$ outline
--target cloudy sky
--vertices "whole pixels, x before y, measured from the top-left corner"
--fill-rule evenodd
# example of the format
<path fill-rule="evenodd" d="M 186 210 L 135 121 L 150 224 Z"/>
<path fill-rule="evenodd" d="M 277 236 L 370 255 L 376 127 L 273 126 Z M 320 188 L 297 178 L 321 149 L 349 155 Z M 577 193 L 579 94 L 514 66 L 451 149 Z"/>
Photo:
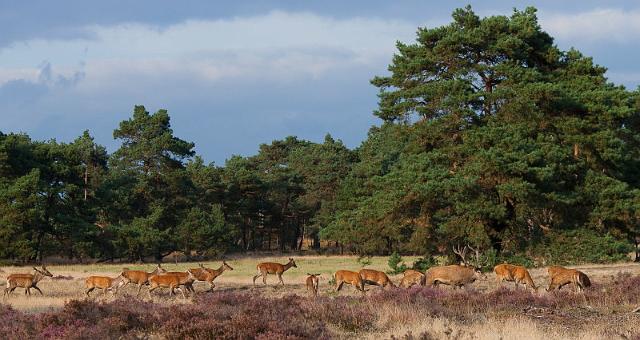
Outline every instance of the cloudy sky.
<path fill-rule="evenodd" d="M 236 2 L 147 0 L 141 1 L 24 1 L 0 0 L 0 132 L 27 132 L 33 139 L 71 141 L 87 129 L 112 152 L 119 146 L 111 134 L 120 121 L 130 117 L 134 104 L 143 104 L 151 113 L 160 108 L 168 108 L 176 136 L 195 142 L 198 153 L 220 165 L 233 154 L 250 155 L 256 152 L 259 144 L 292 135 L 321 142 L 326 132 L 343 141 L 350 147 L 356 147 L 365 138 L 369 126 L 380 123 L 371 113 L 377 105 L 376 89 L 368 83 L 373 76 L 384 74 L 394 52 L 394 41 L 412 42 L 417 27 L 432 27 L 449 22 L 452 10 L 470 2 L 479 15 L 510 14 L 513 8 L 538 7 L 542 28 L 552 34 L 561 48 L 575 47 L 609 69 L 609 80 L 634 89 L 640 84 L 640 51 L 636 41 L 640 33 L 640 1 L 445 1 L 276 1 L 260 0 Z"/>

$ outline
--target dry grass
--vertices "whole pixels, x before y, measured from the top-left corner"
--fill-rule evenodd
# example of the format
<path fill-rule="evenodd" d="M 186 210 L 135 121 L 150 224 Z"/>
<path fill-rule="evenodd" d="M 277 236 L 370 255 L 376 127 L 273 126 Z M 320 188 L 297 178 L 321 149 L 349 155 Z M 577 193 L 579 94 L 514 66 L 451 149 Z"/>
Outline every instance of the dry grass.
<path fill-rule="evenodd" d="M 640 321 L 640 315 L 627 313 L 635 306 L 600 300 L 596 313 L 569 311 L 564 314 L 536 315 L 521 313 L 493 314 L 474 314 L 463 320 L 428 314 L 418 315 L 412 307 L 400 302 L 394 304 L 386 303 L 382 307 L 371 305 L 365 306 L 376 315 L 376 328 L 359 333 L 358 337 L 374 339 L 396 337 L 410 339 L 414 338 L 457 339 L 538 339 L 561 338 L 584 339 L 622 338 L 631 335 Z M 252 278 L 256 273 L 256 263 L 267 261 L 286 263 L 288 257 L 238 258 L 226 260 L 235 270 L 226 272 L 215 281 L 217 291 L 250 292 L 273 298 L 280 298 L 294 294 L 307 296 L 304 280 L 307 272 L 321 273 L 320 294 L 332 298 L 336 296 L 361 296 L 352 288 L 347 286 L 339 293 L 335 293 L 328 283 L 336 269 L 358 270 L 362 267 L 355 256 L 307 256 L 295 258 L 298 268 L 292 268 L 283 275 L 286 286 L 276 286 L 276 276 L 269 276 L 266 287 L 260 281 L 255 289 L 252 284 Z M 21 288 L 16 289 L 13 295 L 2 302 L 18 310 L 33 313 L 61 309 L 69 300 L 84 299 L 84 279 L 91 275 L 106 275 L 114 277 L 125 267 L 151 271 L 155 265 L 111 264 L 93 265 L 52 265 L 47 267 L 56 277 L 44 279 L 39 285 L 45 295 L 24 296 Z M 624 272 L 640 276 L 640 265 L 623 263 L 611 265 L 588 265 L 575 267 L 587 273 L 595 284 L 595 289 L 604 290 L 615 281 L 618 274 Z M 190 299 L 184 301 L 180 296 L 169 299 L 165 290 L 153 295 L 152 301 L 164 305 L 192 303 Z M 497 286 L 493 273 L 489 273 L 487 280 L 475 283 L 472 288 L 481 292 L 492 292 Z M 548 282 L 545 268 L 529 270 L 537 286 L 545 287 Z M 388 269 L 386 257 L 373 257 L 367 267 L 382 270 Z M 193 263 L 163 264 L 168 271 L 181 271 L 198 266 Z M 11 273 L 30 272 L 30 267 L 3 267 L 1 275 L 5 277 Z M 111 301 L 115 300 L 110 293 L 105 299 L 101 293 L 93 291 L 92 299 Z M 129 286 L 120 292 L 125 295 L 135 295 L 135 286 Z M 209 287 L 203 283 L 195 283 L 196 290 L 202 292 Z M 218 268 L 221 262 L 205 262 L 206 267 Z M 148 300 L 146 288 L 142 289 L 142 299 Z M 349 333 L 338 330 L 335 334 L 350 337 Z M 542 288 L 537 295 L 543 297 L 547 294 Z M 396 276 L 391 279 L 397 284 L 401 276 Z M 370 292 L 375 293 L 380 288 L 372 287 Z M 512 283 L 505 283 L 505 287 L 512 288 Z M 610 324 L 615 323 L 614 332 Z M 409 258 L 407 264 L 414 259 Z"/>

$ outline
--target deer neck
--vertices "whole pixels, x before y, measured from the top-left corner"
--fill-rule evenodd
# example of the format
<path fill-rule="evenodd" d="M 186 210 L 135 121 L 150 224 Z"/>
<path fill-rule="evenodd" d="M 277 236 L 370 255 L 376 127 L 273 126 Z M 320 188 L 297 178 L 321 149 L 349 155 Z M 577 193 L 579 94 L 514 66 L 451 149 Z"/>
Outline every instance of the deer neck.
<path fill-rule="evenodd" d="M 286 271 L 293 266 L 293 263 L 291 262 L 289 262 L 283 266 L 284 268 L 283 267 L 283 272 Z"/>
<path fill-rule="evenodd" d="M 37 271 L 36 272 L 33 277 L 33 283 L 35 284 L 37 283 L 44 278 L 44 275 Z"/>

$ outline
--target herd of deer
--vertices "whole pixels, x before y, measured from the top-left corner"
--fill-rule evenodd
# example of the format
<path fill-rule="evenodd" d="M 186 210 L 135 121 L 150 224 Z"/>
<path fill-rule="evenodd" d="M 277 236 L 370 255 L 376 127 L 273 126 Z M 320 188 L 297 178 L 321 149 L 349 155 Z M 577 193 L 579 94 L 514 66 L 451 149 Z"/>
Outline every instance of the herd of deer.
<path fill-rule="evenodd" d="M 102 289 L 105 296 L 109 290 L 116 295 L 119 288 L 129 284 L 138 285 L 137 296 L 139 296 L 142 286 L 149 286 L 148 293 L 151 298 L 151 292 L 159 288 L 168 288 L 170 297 L 178 290 L 186 299 L 185 290 L 194 294 L 193 282 L 198 281 L 209 283 L 209 291 L 213 290 L 216 285 L 212 282 L 226 270 L 234 269 L 224 261 L 218 269 L 205 268 L 201 263 L 198 268 L 192 268 L 184 272 L 167 272 L 160 264 L 151 272 L 124 269 L 116 278 L 101 276 L 89 276 L 85 281 L 85 293 L 87 297 L 95 288 Z M 449 285 L 455 288 L 460 288 L 474 282 L 479 278 L 486 279 L 485 275 L 477 267 L 466 262 L 466 250 L 474 248 L 468 247 L 453 249 L 462 259 L 461 265 L 453 265 L 433 267 L 425 272 L 409 269 L 405 271 L 398 286 L 407 288 L 417 285 L 428 286 Z M 397 287 L 384 272 L 370 269 L 363 269 L 358 272 L 339 269 L 335 274 L 335 291 L 340 291 L 345 283 L 349 284 L 364 293 L 366 284 L 383 287 Z M 550 283 L 547 292 L 571 284 L 579 291 L 591 285 L 589 278 L 581 271 L 551 265 L 548 269 Z M 44 295 L 37 285 L 44 277 L 54 277 L 44 265 L 39 269 L 34 267 L 34 274 L 11 274 L 7 278 L 3 297 L 9 296 L 17 287 L 25 288 L 25 295 L 31 295 L 31 287 Z M 531 288 L 536 292 L 538 288 L 525 267 L 501 263 L 493 268 L 499 285 L 505 281 L 514 282 L 516 289 L 522 284 Z M 284 285 L 282 278 L 283 273 L 292 267 L 297 268 L 295 261 L 291 257 L 287 264 L 267 262 L 259 263 L 257 267 L 258 273 L 253 278 L 253 286 L 258 277 L 262 277 L 262 281 L 266 286 L 266 279 L 269 274 L 277 276 L 280 284 Z M 318 292 L 320 274 L 308 274 L 305 281 L 307 291 L 316 296 Z"/>

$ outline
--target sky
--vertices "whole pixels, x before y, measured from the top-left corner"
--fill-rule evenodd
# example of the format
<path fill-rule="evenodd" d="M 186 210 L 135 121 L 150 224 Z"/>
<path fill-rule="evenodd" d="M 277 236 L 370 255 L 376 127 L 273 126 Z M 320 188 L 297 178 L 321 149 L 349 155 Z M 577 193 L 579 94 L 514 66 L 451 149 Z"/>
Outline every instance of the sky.
<path fill-rule="evenodd" d="M 564 50 L 573 46 L 607 68 L 610 81 L 635 90 L 640 83 L 640 48 L 636 41 L 640 33 L 640 2 L 636 1 L 428 1 L 340 1 L 196 1 L 180 2 L 164 0 L 66 1 L 0 1 L 0 132 L 25 132 L 36 140 L 72 141 L 86 129 L 111 152 L 120 147 L 112 134 L 120 122 L 131 117 L 134 105 L 143 105 L 152 113 L 160 109 L 168 109 L 175 136 L 196 143 L 196 152 L 209 162 L 221 165 L 232 155 L 248 156 L 256 153 L 259 145 L 291 135 L 320 143 L 328 132 L 351 148 L 357 147 L 365 138 L 370 127 L 381 123 L 372 113 L 377 105 L 377 89 L 368 82 L 376 75 L 386 75 L 397 41 L 413 42 L 418 27 L 434 27 L 451 22 L 450 12 L 469 3 L 480 16 L 512 13 L 513 8 L 537 7 L 542 28 L 553 36 L 557 45 Z"/>

